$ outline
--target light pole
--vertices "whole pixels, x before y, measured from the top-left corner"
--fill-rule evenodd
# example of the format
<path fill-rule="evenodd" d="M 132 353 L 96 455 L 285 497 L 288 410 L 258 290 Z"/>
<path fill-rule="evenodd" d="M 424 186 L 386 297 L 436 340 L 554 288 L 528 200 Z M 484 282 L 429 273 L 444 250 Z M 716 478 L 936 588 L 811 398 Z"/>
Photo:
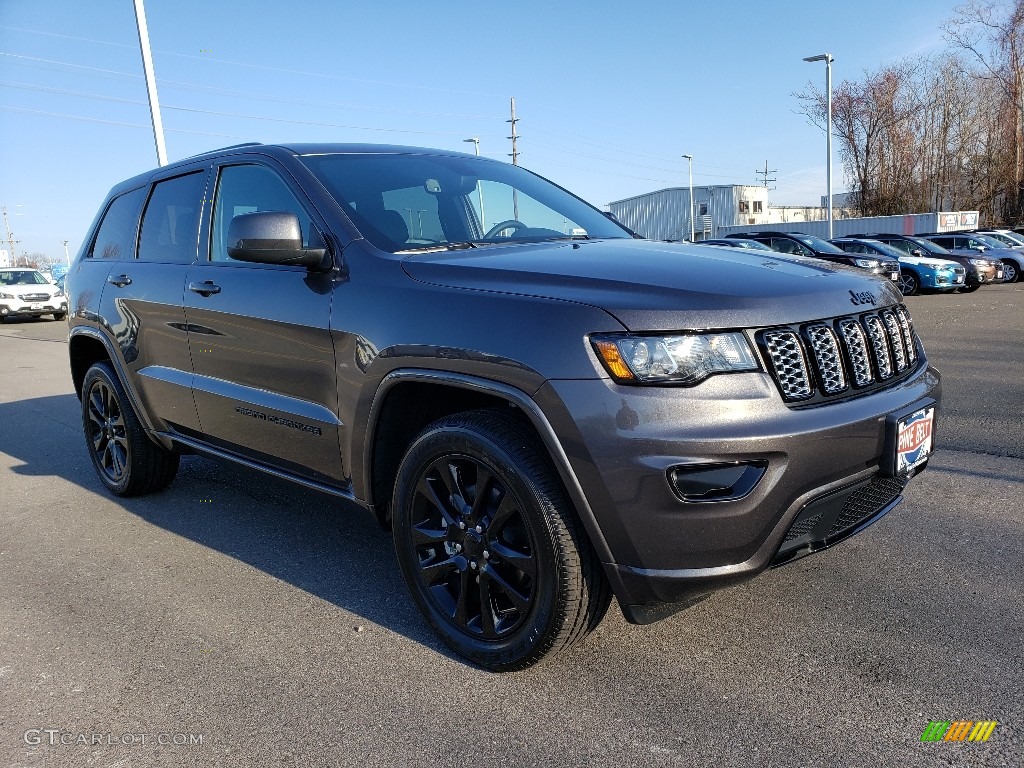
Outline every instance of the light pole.
<path fill-rule="evenodd" d="M 70 266 L 70 259 L 68 250 L 68 246 L 69 240 L 62 240 L 65 252 L 66 259 L 66 263 Z"/>
<path fill-rule="evenodd" d="M 477 183 L 478 196 L 480 208 L 481 226 L 482 230 L 486 233 L 485 213 L 482 189 L 479 180 Z M 476 156 L 480 155 L 479 147 L 480 139 L 476 137 L 464 139 L 463 141 L 468 143 L 470 142 L 474 144 L 474 147 Z"/>
<path fill-rule="evenodd" d="M 826 61 L 826 83 L 827 101 L 826 105 L 827 121 L 826 141 L 827 145 L 827 205 L 828 239 L 833 239 L 832 173 L 832 153 L 831 149 L 832 133 L 832 98 L 831 75 L 831 65 L 835 58 L 829 53 L 803 58 L 805 62 Z"/>
<path fill-rule="evenodd" d="M 689 178 L 689 212 L 690 234 L 690 243 L 694 242 L 694 210 L 693 187 L 692 164 L 693 156 L 689 154 L 685 154 L 681 156 L 688 160 Z"/>

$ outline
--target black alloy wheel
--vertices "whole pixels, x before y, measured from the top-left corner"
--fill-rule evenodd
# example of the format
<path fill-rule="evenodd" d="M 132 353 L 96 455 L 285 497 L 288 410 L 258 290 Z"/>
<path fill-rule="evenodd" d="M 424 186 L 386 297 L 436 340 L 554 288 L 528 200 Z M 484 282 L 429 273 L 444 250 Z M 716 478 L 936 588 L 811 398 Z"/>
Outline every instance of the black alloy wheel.
<path fill-rule="evenodd" d="M 596 558 L 539 443 L 519 421 L 497 411 L 478 411 L 445 418 L 431 425 L 414 440 L 400 466 L 394 502 L 394 536 L 399 563 L 416 602 L 442 639 L 457 652 L 484 667 L 502 671 L 521 668 L 539 662 L 549 653 L 578 640 L 597 625 L 609 602 L 609 590 Z"/>
<path fill-rule="evenodd" d="M 134 412 L 123 387 L 108 363 L 101 362 L 93 365 L 87 372 L 83 380 L 81 400 L 84 432 L 91 459 L 101 481 L 113 493 L 120 496 L 138 495 L 162 489 L 173 480 L 179 465 L 179 455 L 159 445 L 149 438 Z"/>

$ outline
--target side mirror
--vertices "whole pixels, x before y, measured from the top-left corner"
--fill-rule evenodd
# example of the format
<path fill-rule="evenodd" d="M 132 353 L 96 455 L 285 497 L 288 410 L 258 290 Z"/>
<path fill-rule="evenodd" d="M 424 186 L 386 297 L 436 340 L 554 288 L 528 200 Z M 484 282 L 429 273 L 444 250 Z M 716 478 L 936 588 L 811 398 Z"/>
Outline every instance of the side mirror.
<path fill-rule="evenodd" d="M 233 217 L 228 227 L 227 252 L 232 259 L 249 262 L 315 267 L 320 265 L 326 253 L 326 248 L 303 248 L 301 226 L 297 215 L 293 212 L 266 211 L 243 214 Z"/>

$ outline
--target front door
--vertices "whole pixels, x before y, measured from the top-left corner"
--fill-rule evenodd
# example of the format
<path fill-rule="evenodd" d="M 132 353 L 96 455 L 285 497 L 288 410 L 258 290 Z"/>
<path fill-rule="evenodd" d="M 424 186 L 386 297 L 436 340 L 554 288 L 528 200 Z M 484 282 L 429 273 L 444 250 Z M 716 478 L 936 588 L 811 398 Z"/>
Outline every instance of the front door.
<path fill-rule="evenodd" d="M 310 210 L 277 170 L 267 165 L 249 163 L 218 167 L 206 257 L 189 270 L 185 283 L 184 300 L 193 370 L 193 392 L 204 438 L 213 444 L 256 461 L 336 485 L 342 484 L 334 350 L 329 327 L 334 276 L 311 272 L 302 267 L 247 263 L 233 260 L 227 254 L 227 231 L 232 217 L 258 211 L 293 211 L 299 216 L 306 239 L 313 225 Z"/>

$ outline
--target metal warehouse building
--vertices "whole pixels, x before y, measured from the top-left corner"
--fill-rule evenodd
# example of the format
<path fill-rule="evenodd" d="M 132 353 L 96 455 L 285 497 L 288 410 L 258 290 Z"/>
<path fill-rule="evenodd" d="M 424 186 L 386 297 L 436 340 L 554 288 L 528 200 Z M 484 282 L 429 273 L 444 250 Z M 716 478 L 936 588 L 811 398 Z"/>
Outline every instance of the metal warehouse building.
<path fill-rule="evenodd" d="M 757 185 L 694 186 L 694 231 L 696 240 L 715 237 L 719 227 L 736 226 L 760 226 L 769 222 L 768 189 Z M 609 210 L 625 225 L 646 238 L 661 240 L 687 240 L 690 235 L 690 210 L 689 187 L 661 190 L 609 203 Z"/>

